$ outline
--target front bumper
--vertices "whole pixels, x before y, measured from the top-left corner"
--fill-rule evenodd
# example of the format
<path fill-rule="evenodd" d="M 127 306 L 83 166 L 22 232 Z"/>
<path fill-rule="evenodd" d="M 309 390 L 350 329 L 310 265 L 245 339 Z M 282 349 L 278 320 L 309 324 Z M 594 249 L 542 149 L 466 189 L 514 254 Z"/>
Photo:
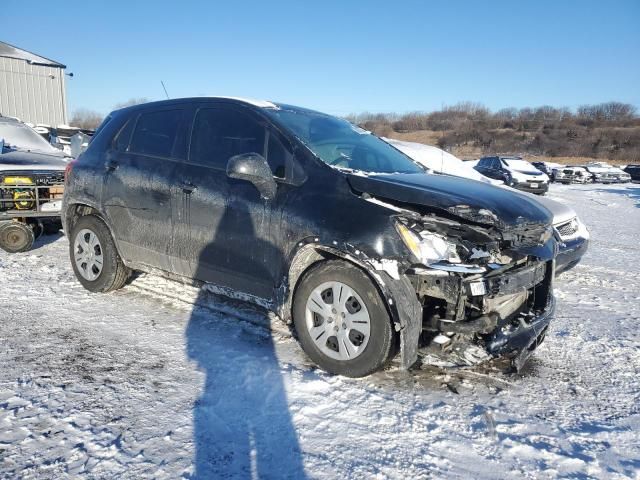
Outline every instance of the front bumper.
<path fill-rule="evenodd" d="M 577 237 L 577 238 L 564 242 L 560 247 L 556 260 L 556 265 L 555 274 L 558 275 L 576 266 L 588 249 L 589 243 L 589 239 L 584 237 Z"/>
<path fill-rule="evenodd" d="M 497 329 L 485 339 L 487 352 L 495 357 L 501 356 L 510 358 L 517 372 L 522 368 L 533 351 L 541 344 L 545 337 L 549 325 L 555 314 L 556 302 L 554 296 L 550 295 L 549 300 L 545 309 L 539 313 L 516 326 L 511 325 Z"/>
<path fill-rule="evenodd" d="M 526 192 L 535 194 L 542 195 L 548 192 L 549 186 L 546 182 L 542 183 L 532 182 L 537 183 L 537 187 L 532 187 L 530 182 L 521 182 L 519 183 L 515 183 L 511 186 L 514 188 Z"/>
<path fill-rule="evenodd" d="M 443 360 L 447 359 L 446 349 L 450 347 L 450 353 L 459 352 L 470 346 L 484 350 L 487 358 L 508 357 L 517 371 L 522 367 L 530 354 L 542 341 L 555 311 L 555 301 L 552 291 L 554 261 L 540 261 L 499 274 L 489 275 L 480 278 L 476 275 L 465 278 L 459 275 L 440 276 L 426 275 L 417 275 L 413 281 L 417 293 L 424 307 L 422 351 L 432 353 L 437 350 Z M 444 300 L 447 305 L 447 312 L 457 312 L 448 319 L 426 314 L 430 304 L 438 294 L 442 297 L 435 302 Z M 472 300 L 483 305 L 483 315 L 469 315 L 466 307 Z M 435 347 L 432 341 L 436 337 L 449 343 L 449 347 Z"/>

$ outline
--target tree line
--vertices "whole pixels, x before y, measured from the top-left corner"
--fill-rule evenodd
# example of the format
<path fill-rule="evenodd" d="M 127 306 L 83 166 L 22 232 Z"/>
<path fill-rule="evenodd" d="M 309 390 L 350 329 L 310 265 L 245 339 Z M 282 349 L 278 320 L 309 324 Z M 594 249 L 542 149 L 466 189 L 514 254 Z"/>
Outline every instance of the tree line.
<path fill-rule="evenodd" d="M 348 115 L 348 119 L 377 135 L 391 137 L 398 133 L 422 131 L 438 132 L 437 146 L 449 150 L 464 146 L 471 146 L 485 153 L 512 154 L 529 154 L 553 157 L 575 156 L 632 161 L 640 161 L 640 119 L 634 106 L 626 103 L 614 102 L 581 106 L 574 110 L 564 107 L 543 106 L 535 108 L 505 108 L 493 112 L 481 104 L 470 102 L 464 102 L 432 112 L 412 112 L 404 114 L 386 113 L 366 113 Z"/>

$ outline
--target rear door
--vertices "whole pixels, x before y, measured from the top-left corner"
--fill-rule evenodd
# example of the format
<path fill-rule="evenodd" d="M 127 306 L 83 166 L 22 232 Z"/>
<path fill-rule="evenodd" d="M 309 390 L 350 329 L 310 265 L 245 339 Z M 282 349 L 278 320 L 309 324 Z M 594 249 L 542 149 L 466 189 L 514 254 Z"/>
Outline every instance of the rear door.
<path fill-rule="evenodd" d="M 287 164 L 291 159 L 290 149 L 278 133 L 270 129 L 266 122 L 250 109 L 228 104 L 206 104 L 197 110 L 193 124 L 188 159 L 178 181 L 186 187 L 184 204 L 187 209 L 176 229 L 181 254 L 185 263 L 189 264 L 194 278 L 270 299 L 283 264 L 280 240 L 280 215 L 290 187 L 286 181 Z M 227 177 L 226 168 L 229 158 L 242 153 L 259 153 L 267 158 L 280 185 L 275 199 L 268 201 L 262 198 L 255 186 L 248 182 Z"/>
<path fill-rule="evenodd" d="M 132 116 L 115 138 L 112 147 L 106 154 L 105 168 L 106 172 L 103 188 L 102 203 L 122 255 L 129 261 L 168 271 L 174 271 L 171 259 L 174 255 L 175 245 L 172 241 L 174 224 L 172 219 L 176 200 L 180 200 L 175 185 L 175 172 L 181 158 L 186 157 L 186 109 L 172 104 L 161 109 L 145 110 Z"/>

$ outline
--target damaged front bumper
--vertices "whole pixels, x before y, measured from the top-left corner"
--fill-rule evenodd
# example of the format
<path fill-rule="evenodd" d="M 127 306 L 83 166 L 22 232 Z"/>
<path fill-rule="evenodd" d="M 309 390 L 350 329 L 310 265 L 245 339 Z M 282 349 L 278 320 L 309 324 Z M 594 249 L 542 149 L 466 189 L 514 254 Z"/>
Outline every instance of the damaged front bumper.
<path fill-rule="evenodd" d="M 488 353 L 494 357 L 502 356 L 510 358 L 513 366 L 516 371 L 520 371 L 534 350 L 541 344 L 545 337 L 549 325 L 555 313 L 556 302 L 554 296 L 550 295 L 546 308 L 537 314 L 527 319 L 520 319 L 517 324 L 511 324 L 495 330 L 485 341 L 485 345 Z"/>
<path fill-rule="evenodd" d="M 499 271 L 484 273 L 469 271 L 445 271 L 427 268 L 410 270 L 397 281 L 389 277 L 385 283 L 391 298 L 399 299 L 395 306 L 401 325 L 401 364 L 407 369 L 417 361 L 419 349 L 431 348 L 431 352 L 438 352 L 443 359 L 470 348 L 483 351 L 483 355 L 464 356 L 464 364 L 469 365 L 493 358 L 501 357 L 508 358 L 515 369 L 520 370 L 531 354 L 543 340 L 555 310 L 555 301 L 552 291 L 554 261 L 531 261 L 526 264 L 503 272 Z"/>

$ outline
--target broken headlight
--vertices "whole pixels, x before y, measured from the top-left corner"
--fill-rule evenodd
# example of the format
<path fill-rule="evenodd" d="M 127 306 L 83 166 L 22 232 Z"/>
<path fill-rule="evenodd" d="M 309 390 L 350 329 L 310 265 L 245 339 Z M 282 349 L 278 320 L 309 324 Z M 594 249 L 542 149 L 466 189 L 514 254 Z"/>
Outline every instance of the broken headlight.
<path fill-rule="evenodd" d="M 447 240 L 444 236 L 426 231 L 418 233 L 415 232 L 402 223 L 396 222 L 396 228 L 403 242 L 415 257 L 422 263 L 426 265 L 430 265 L 439 262 L 460 263 L 461 261 L 456 248 L 457 245 Z"/>

